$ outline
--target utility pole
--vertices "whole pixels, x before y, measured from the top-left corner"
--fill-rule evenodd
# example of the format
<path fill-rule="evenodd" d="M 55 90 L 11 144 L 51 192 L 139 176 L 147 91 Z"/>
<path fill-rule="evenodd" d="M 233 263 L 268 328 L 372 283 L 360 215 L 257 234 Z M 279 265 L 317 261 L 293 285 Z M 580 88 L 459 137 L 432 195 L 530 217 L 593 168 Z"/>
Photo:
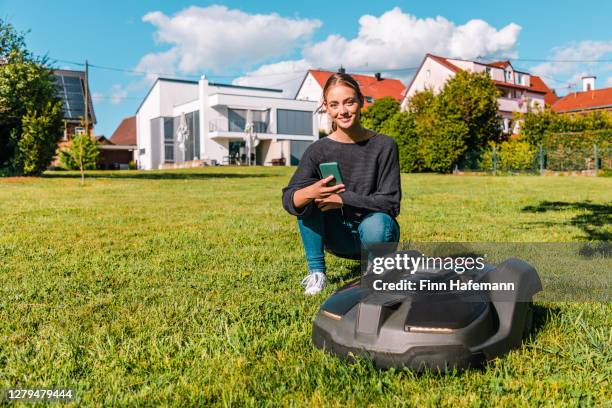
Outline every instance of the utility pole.
<path fill-rule="evenodd" d="M 85 93 L 84 97 L 85 97 L 84 101 L 85 109 L 85 125 L 86 133 L 89 137 L 89 104 L 88 75 L 88 62 L 86 59 L 85 64 L 85 74 L 84 89 Z"/>
<path fill-rule="evenodd" d="M 86 59 L 85 64 L 85 69 L 84 92 L 84 104 L 85 110 L 84 114 L 85 128 L 85 133 L 84 137 L 88 138 L 90 137 L 89 128 L 89 105 L 88 74 L 88 62 Z M 84 185 L 84 150 L 83 152 L 85 140 L 81 140 L 80 147 L 80 162 L 79 164 L 81 176 L 81 185 Z"/>

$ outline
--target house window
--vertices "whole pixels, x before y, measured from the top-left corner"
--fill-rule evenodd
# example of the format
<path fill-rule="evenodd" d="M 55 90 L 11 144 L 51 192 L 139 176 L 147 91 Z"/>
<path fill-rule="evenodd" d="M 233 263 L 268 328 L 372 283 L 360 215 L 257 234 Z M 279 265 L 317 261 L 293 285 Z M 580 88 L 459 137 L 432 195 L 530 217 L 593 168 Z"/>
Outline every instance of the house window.
<path fill-rule="evenodd" d="M 197 160 L 200 153 L 199 111 L 195 111 L 185 114 L 186 123 L 188 132 L 187 137 L 185 141 L 185 161 Z"/>
<path fill-rule="evenodd" d="M 506 82 L 512 82 L 512 72 L 508 70 L 506 71 L 505 72 L 505 78 Z"/>
<path fill-rule="evenodd" d="M 523 75 L 519 73 L 516 73 L 516 84 L 521 85 L 523 85 Z"/>
<path fill-rule="evenodd" d="M 138 154 L 141 155 L 145 155 L 146 151 L 146 149 L 145 148 L 141 148 L 140 150 L 139 148 Z"/>
<path fill-rule="evenodd" d="M 375 99 L 373 97 L 369 96 L 365 96 L 365 101 L 368 103 L 373 103 Z"/>
<path fill-rule="evenodd" d="M 490 67 L 486 67 L 485 70 L 488 76 L 491 76 L 491 69 Z"/>
<path fill-rule="evenodd" d="M 243 109 L 228 109 L 229 131 L 236 132 L 244 132 L 248 116 L 247 110 Z M 268 133 L 269 114 L 269 110 L 251 110 L 251 118 L 254 128 L 254 133 Z"/>
<path fill-rule="evenodd" d="M 85 133 L 85 128 L 83 127 L 75 127 L 75 135 L 84 135 Z"/>
<path fill-rule="evenodd" d="M 174 122 L 173 118 L 163 118 L 164 142 L 164 162 L 174 162 Z"/>
<path fill-rule="evenodd" d="M 244 132 L 245 126 L 246 124 L 247 110 L 241 109 L 228 109 L 229 131 L 234 132 Z"/>
<path fill-rule="evenodd" d="M 313 135 L 312 116 L 312 112 L 308 111 L 299 111 L 295 110 L 277 109 L 277 132 L 281 134 L 308 135 Z"/>

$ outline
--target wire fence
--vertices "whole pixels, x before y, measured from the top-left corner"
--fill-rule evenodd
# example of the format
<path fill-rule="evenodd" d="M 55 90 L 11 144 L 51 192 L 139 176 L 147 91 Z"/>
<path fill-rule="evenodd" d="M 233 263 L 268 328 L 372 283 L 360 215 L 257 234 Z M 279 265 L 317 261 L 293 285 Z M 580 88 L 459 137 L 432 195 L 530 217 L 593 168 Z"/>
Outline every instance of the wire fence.
<path fill-rule="evenodd" d="M 455 173 L 482 173 L 495 175 L 514 174 L 537 174 L 541 175 L 562 174 L 596 176 L 612 172 L 612 147 L 608 146 L 601 147 L 596 144 L 589 148 L 575 148 L 564 146 L 543 146 L 520 151 L 500 151 L 496 148 L 485 150 L 468 152 L 455 168 Z"/>

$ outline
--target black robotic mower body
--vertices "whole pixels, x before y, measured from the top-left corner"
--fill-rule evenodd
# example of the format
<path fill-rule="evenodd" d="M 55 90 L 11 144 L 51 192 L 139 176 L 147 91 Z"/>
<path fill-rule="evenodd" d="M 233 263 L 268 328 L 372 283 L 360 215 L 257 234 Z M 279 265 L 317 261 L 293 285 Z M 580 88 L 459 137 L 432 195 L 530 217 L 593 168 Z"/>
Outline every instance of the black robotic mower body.
<path fill-rule="evenodd" d="M 535 269 L 525 262 L 518 259 L 509 259 L 496 267 L 489 265 L 477 275 L 468 274 L 459 275 L 438 270 L 420 271 L 414 274 L 395 277 L 419 281 L 448 282 L 452 279 L 459 279 L 464 282 L 496 282 L 513 283 L 514 291 L 504 293 L 497 291 L 437 291 L 419 293 L 407 291 L 373 291 L 367 281 L 378 277 L 369 273 L 339 289 L 322 305 L 314 322 L 312 338 L 315 346 L 344 358 L 358 356 L 373 360 L 378 368 L 407 368 L 417 371 L 430 369 L 446 371 L 480 366 L 487 360 L 503 355 L 513 348 L 518 347 L 532 325 L 531 301 L 534 294 L 542 290 L 541 283 Z"/>

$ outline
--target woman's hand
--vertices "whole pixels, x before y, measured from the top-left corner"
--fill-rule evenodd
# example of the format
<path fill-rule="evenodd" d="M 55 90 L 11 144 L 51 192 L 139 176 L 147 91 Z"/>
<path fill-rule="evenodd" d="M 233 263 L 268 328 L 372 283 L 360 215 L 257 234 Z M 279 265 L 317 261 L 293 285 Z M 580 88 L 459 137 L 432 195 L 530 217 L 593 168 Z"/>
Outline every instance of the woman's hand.
<path fill-rule="evenodd" d="M 327 198 L 335 194 L 335 195 L 346 190 L 344 184 L 340 184 L 333 186 L 327 187 L 326 184 L 335 178 L 333 176 L 329 176 L 316 182 L 295 192 L 293 198 L 295 208 L 301 208 L 314 200 L 318 200 Z"/>
<path fill-rule="evenodd" d="M 324 212 L 330 210 L 340 208 L 344 205 L 341 196 L 338 194 L 332 194 L 328 196 L 329 197 L 314 200 L 320 210 Z"/>

